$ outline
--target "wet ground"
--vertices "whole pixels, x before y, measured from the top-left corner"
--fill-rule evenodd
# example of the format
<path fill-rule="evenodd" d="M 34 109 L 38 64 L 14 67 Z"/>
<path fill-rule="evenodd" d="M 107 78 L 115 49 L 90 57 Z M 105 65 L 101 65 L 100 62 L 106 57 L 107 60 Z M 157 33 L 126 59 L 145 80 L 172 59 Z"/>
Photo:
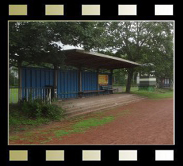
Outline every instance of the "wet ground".
<path fill-rule="evenodd" d="M 21 132 L 14 134 L 10 135 L 10 139 L 9 144 L 53 144 L 60 145 L 64 144 L 71 145 L 75 144 L 79 145 L 84 144 L 89 145 L 87 144 L 95 145 L 93 144 L 102 145 L 135 145 L 133 144 L 142 145 L 173 145 L 173 101 L 172 97 L 167 99 L 157 99 L 159 100 L 146 99 L 125 105 L 98 112 L 93 113 L 80 117 L 71 118 L 60 122 L 54 122 L 48 125 L 44 125 L 32 130 L 28 131 Z M 92 123 L 96 122 L 100 125 L 92 125 L 88 124 L 89 127 L 84 129 L 80 128 L 75 129 L 76 124 L 80 123 L 84 121 L 87 122 L 88 118 Z M 106 117 L 106 122 L 102 124 L 97 122 L 104 120 Z M 100 121 L 95 121 L 98 119 Z"/>

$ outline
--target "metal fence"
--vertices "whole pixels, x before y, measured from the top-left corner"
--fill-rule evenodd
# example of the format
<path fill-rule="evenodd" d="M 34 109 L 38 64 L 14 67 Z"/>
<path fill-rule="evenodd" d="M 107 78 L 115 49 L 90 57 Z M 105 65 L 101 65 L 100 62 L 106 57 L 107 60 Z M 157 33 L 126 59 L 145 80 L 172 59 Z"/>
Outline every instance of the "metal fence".
<path fill-rule="evenodd" d="M 24 101 L 28 101 L 37 99 L 41 99 L 43 102 L 47 102 L 51 103 L 52 94 L 50 93 L 52 93 L 52 89 L 49 87 L 45 87 L 39 88 L 41 87 L 35 88 L 24 88 L 14 87 L 10 87 L 9 90 L 9 103 L 16 103 L 20 100 Z"/>

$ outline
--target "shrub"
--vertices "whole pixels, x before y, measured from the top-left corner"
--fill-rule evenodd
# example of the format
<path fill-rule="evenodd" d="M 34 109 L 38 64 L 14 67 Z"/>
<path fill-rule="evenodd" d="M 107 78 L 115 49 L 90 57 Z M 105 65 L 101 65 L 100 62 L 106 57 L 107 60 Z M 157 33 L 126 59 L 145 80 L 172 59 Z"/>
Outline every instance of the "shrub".
<path fill-rule="evenodd" d="M 60 107 L 59 107 L 56 105 L 42 102 L 42 100 L 40 99 L 34 99 L 36 100 L 25 102 L 24 102 L 20 105 L 22 105 L 21 109 L 23 114 L 27 117 L 34 118 L 38 118 L 42 117 L 47 118 L 54 120 L 58 120 L 63 117 L 64 113 L 64 110 Z"/>
<path fill-rule="evenodd" d="M 59 106 L 52 104 L 45 104 L 44 106 L 43 104 L 42 110 L 42 114 L 43 116 L 54 120 L 59 120 L 62 116 L 63 118 L 64 113 L 64 110 L 59 107 Z"/>

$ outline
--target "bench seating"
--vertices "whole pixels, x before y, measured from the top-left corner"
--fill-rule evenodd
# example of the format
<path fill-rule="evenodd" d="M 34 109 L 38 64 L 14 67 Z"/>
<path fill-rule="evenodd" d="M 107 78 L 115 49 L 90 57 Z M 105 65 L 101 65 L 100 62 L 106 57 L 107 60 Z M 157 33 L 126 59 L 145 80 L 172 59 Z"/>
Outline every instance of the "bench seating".
<path fill-rule="evenodd" d="M 117 89 L 113 89 L 112 86 L 113 85 L 105 85 L 107 86 L 103 86 L 99 87 L 102 89 L 98 90 L 91 90 L 79 91 L 78 93 L 79 97 L 82 97 L 83 94 L 92 93 L 96 93 L 101 92 L 110 91 L 110 93 L 113 93 L 114 90 L 118 90 Z"/>
<path fill-rule="evenodd" d="M 102 92 L 106 90 L 86 90 L 88 91 L 84 91 L 78 92 L 82 94 L 83 93 L 89 93 Z"/>
<path fill-rule="evenodd" d="M 87 91 L 82 91 L 78 92 L 78 93 L 81 98 L 83 94 L 91 93 L 104 92 L 106 90 L 85 90 Z"/>
<path fill-rule="evenodd" d="M 113 88 L 112 89 L 112 85 L 107 85 L 105 86 L 101 86 L 101 89 L 107 91 L 112 91 L 113 93 L 114 90 L 118 90 Z"/>

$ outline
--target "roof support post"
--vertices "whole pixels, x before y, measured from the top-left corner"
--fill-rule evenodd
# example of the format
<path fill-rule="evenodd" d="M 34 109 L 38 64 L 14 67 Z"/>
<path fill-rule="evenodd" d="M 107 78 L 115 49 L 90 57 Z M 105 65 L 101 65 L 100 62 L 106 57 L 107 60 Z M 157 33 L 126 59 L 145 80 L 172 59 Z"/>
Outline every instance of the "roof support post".
<path fill-rule="evenodd" d="M 82 92 L 82 71 L 80 66 L 78 69 L 78 92 Z M 81 97 L 80 95 L 79 97 Z"/>
<path fill-rule="evenodd" d="M 57 98 L 57 91 L 58 77 L 58 66 L 56 65 L 54 65 L 54 98 Z"/>
<path fill-rule="evenodd" d="M 97 90 L 99 90 L 98 77 L 99 73 L 99 69 L 97 69 Z"/>
<path fill-rule="evenodd" d="M 99 74 L 99 69 L 97 69 L 97 77 L 96 81 L 97 79 L 96 85 L 97 83 L 97 90 L 99 90 L 100 89 L 98 80 Z M 98 93 L 99 95 L 99 92 Z"/>
<path fill-rule="evenodd" d="M 113 69 L 110 70 L 110 74 L 111 80 L 110 78 L 111 84 L 111 89 L 113 86 Z M 113 91 L 110 92 L 113 93 Z"/>
<path fill-rule="evenodd" d="M 113 69 L 110 70 L 111 80 L 111 87 L 113 84 L 113 77 L 112 79 L 113 75 Z"/>

